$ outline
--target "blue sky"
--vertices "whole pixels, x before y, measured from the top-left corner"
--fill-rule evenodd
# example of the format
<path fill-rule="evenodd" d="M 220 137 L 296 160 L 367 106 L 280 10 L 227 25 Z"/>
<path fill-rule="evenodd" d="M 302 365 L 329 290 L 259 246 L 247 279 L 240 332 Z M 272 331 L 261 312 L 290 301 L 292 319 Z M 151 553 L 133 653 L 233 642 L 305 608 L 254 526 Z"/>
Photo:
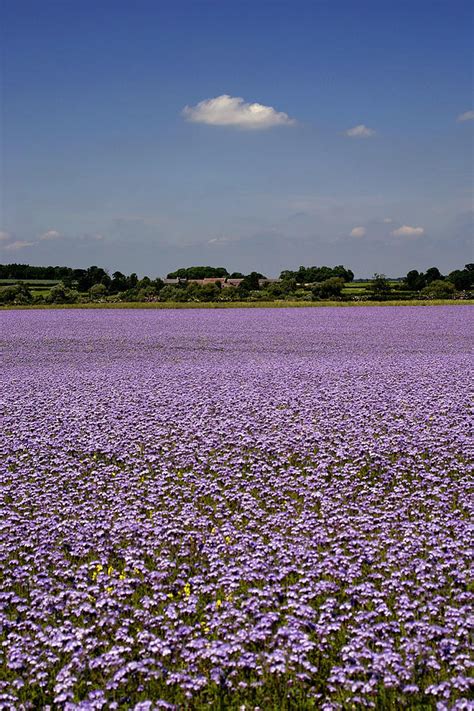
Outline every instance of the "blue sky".
<path fill-rule="evenodd" d="M 304 264 L 346 264 L 362 277 L 380 271 L 394 276 L 436 264 L 446 272 L 473 260 L 473 133 L 474 123 L 472 35 L 474 6 L 470 0 L 284 1 L 78 0 L 2 0 L 2 199 L 0 221 L 0 261 L 81 266 L 93 264 L 153 276 L 190 264 L 225 265 L 231 270 L 258 270 L 270 275 Z"/>

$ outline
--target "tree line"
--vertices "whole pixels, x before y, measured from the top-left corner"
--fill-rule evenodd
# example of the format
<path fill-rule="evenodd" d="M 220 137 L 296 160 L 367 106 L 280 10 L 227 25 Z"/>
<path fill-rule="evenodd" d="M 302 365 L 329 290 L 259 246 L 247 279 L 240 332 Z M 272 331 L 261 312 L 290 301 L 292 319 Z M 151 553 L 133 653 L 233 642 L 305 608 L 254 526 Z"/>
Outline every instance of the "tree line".
<path fill-rule="evenodd" d="M 195 266 L 181 268 L 169 273 L 165 279 L 144 277 L 140 279 L 135 272 L 125 276 L 120 270 L 111 274 L 96 265 L 83 270 L 57 266 L 40 267 L 23 264 L 0 264 L 0 280 L 16 282 L 0 287 L 0 303 L 71 303 L 83 301 L 163 301 L 178 302 L 195 301 L 199 302 L 218 301 L 270 301 L 279 299 L 304 300 L 308 301 L 324 299 L 353 300 L 420 298 L 466 298 L 474 288 L 474 264 L 469 264 L 444 276 L 437 267 L 431 267 L 424 272 L 412 270 L 395 283 L 382 274 L 375 274 L 361 293 L 353 293 L 348 287 L 354 280 L 353 272 L 343 266 L 302 266 L 297 270 L 283 270 L 278 279 L 268 279 L 261 273 L 254 271 L 245 275 L 239 272 L 229 272 L 225 267 Z M 55 282 L 50 288 L 33 283 L 38 280 Z"/>

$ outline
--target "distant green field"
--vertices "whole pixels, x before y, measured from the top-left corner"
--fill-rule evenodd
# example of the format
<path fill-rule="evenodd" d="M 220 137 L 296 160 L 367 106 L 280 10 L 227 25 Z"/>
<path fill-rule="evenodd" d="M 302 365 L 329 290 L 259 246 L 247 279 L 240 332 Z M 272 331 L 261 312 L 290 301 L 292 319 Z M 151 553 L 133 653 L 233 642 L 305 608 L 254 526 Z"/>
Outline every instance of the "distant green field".
<path fill-rule="evenodd" d="M 44 297 L 48 295 L 52 287 L 59 283 L 59 280 L 37 279 L 27 279 L 23 280 L 17 279 L 0 279 L 0 287 L 14 286 L 15 284 L 22 283 L 26 285 L 30 290 L 33 296 L 42 296 Z"/>
<path fill-rule="evenodd" d="M 44 287 L 51 287 L 60 282 L 57 280 L 30 279 L 21 280 L 19 279 L 0 279 L 0 286 L 4 286 L 13 285 L 19 283 L 23 283 L 29 286 Z"/>

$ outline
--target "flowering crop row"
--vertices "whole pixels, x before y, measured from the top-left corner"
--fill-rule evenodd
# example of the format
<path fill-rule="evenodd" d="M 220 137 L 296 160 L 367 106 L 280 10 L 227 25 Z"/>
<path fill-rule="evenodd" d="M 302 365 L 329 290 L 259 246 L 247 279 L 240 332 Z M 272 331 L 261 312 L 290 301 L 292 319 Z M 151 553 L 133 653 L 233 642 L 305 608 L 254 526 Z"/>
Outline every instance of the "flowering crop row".
<path fill-rule="evenodd" d="M 470 307 L 365 308 L 336 310 L 1 312 L 3 350 L 0 389 L 2 424 L 0 435 L 0 709 L 259 709 L 471 709 L 469 619 L 473 598 L 470 576 L 469 421 L 467 380 L 472 312 Z"/>

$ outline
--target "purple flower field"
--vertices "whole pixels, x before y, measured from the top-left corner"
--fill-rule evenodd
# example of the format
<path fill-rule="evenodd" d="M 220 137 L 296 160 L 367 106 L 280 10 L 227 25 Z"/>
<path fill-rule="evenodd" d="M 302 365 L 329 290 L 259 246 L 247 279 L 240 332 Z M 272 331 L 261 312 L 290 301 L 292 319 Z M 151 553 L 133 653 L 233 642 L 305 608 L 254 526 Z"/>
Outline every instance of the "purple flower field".
<path fill-rule="evenodd" d="M 472 358 L 473 311 L 470 306 L 160 311 L 1 311 L 0 454 L 0 709 L 301 709 L 473 709 L 469 631 L 474 591 L 470 575 L 472 532 L 472 447 L 468 381 Z"/>

